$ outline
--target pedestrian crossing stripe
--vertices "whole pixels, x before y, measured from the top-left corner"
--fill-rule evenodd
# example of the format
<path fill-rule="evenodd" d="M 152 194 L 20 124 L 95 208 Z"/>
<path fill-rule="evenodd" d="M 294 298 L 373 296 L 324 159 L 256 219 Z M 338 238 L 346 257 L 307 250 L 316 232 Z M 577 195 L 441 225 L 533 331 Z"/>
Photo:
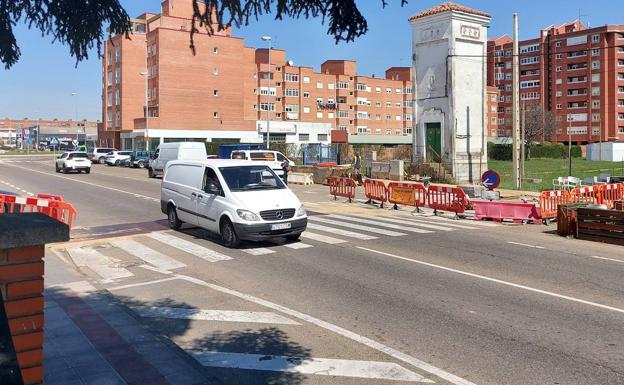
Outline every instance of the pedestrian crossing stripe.
<path fill-rule="evenodd" d="M 155 232 L 146 235 L 146 236 L 161 242 L 187 253 L 198 257 L 210 262 L 215 262 L 233 259 L 228 256 L 202 246 L 170 234 L 171 233 Z"/>
<path fill-rule="evenodd" d="M 105 282 L 110 282 L 124 278 L 132 277 L 134 274 L 125 268 L 119 266 L 119 261 L 113 258 L 111 258 L 90 247 L 71 247 L 66 249 L 70 257 L 79 268 L 88 268 L 101 278 Z"/>
<path fill-rule="evenodd" d="M 386 223 L 375 220 L 361 218 L 357 218 L 340 215 L 331 215 L 332 218 L 349 221 L 356 221 L 359 223 L 368 224 L 368 225 L 385 227 L 397 230 L 412 232 L 417 233 L 431 233 L 432 231 L 416 228 L 408 226 Z"/>
<path fill-rule="evenodd" d="M 308 219 L 314 222 L 315 221 L 320 222 L 337 226 L 346 227 L 367 232 L 370 232 L 382 235 L 397 237 L 406 235 L 407 234 L 394 231 L 356 224 L 342 221 L 338 221 L 330 218 L 336 218 L 333 216 L 313 216 Z"/>

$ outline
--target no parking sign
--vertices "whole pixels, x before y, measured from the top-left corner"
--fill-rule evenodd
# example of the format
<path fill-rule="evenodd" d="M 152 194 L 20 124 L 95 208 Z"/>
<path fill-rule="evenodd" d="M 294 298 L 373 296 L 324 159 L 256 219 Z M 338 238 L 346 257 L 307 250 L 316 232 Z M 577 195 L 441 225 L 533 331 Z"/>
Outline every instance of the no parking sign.
<path fill-rule="evenodd" d="M 500 178 L 499 174 L 495 171 L 491 170 L 488 170 L 482 174 L 481 181 L 484 186 L 489 190 L 492 190 L 498 187 L 500 183 Z"/>

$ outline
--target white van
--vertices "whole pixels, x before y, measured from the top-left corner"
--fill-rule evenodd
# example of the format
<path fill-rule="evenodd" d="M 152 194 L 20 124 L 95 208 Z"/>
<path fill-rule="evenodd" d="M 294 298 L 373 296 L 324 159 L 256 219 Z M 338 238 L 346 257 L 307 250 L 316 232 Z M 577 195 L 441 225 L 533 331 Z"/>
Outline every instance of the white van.
<path fill-rule="evenodd" d="M 205 145 L 203 142 L 173 142 L 160 144 L 154 154 L 153 159 L 150 159 L 148 169 L 148 174 L 151 179 L 162 174 L 168 162 L 174 160 L 203 160 L 207 159 L 207 153 Z"/>
<path fill-rule="evenodd" d="M 231 158 L 234 159 L 248 160 L 267 165 L 276 172 L 279 176 L 283 176 L 283 171 L 281 165 L 287 158 L 291 167 L 295 165 L 293 161 L 289 159 L 279 151 L 265 150 L 239 150 L 231 152 Z"/>
<path fill-rule="evenodd" d="M 229 247 L 237 247 L 242 239 L 256 241 L 277 237 L 285 237 L 289 240 L 293 241 L 298 239 L 307 226 L 307 216 L 304 207 L 296 196 L 268 166 L 250 161 L 219 159 L 211 159 L 202 161 L 172 161 L 167 164 L 161 187 L 161 211 L 167 215 L 170 227 L 177 230 L 184 222 L 204 228 L 220 235 L 224 244 Z"/>

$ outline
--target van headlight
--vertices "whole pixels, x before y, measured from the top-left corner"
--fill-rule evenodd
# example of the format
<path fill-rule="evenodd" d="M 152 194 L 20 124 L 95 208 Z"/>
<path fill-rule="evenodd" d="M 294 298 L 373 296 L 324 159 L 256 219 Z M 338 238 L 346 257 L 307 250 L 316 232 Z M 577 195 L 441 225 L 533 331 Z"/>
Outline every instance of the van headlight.
<path fill-rule="evenodd" d="M 304 206 L 302 204 L 297 211 L 296 216 L 304 216 L 306 215 L 306 211 Z"/>
<path fill-rule="evenodd" d="M 246 221 L 258 221 L 260 220 L 258 216 L 254 213 L 250 211 L 246 210 L 238 209 L 237 212 L 238 216 L 242 219 Z"/>

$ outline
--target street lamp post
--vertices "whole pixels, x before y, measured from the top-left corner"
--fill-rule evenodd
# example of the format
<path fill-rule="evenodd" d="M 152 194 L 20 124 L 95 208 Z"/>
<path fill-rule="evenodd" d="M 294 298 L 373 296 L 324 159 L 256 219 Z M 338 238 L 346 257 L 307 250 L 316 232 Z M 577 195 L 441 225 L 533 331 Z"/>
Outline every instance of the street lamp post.
<path fill-rule="evenodd" d="M 71 94 L 74 102 L 74 116 L 76 127 L 76 140 L 78 143 L 78 145 L 76 147 L 76 150 L 79 144 L 79 133 L 78 134 L 79 127 L 77 117 L 77 100 L 76 96 L 79 95 L 75 92 L 72 92 Z"/>
<path fill-rule="evenodd" d="M 145 130 L 144 134 L 145 144 L 145 151 L 149 151 L 149 99 L 148 76 L 147 65 L 146 67 L 146 71 L 139 73 L 145 77 Z"/>
<path fill-rule="evenodd" d="M 272 40 L 271 36 L 266 35 L 261 37 L 262 40 L 268 42 L 268 81 L 267 104 L 267 110 L 266 125 L 267 123 L 266 132 L 266 145 L 267 149 L 270 149 L 270 104 L 271 98 L 270 100 L 271 76 L 271 48 L 272 48 L 271 44 Z"/>

